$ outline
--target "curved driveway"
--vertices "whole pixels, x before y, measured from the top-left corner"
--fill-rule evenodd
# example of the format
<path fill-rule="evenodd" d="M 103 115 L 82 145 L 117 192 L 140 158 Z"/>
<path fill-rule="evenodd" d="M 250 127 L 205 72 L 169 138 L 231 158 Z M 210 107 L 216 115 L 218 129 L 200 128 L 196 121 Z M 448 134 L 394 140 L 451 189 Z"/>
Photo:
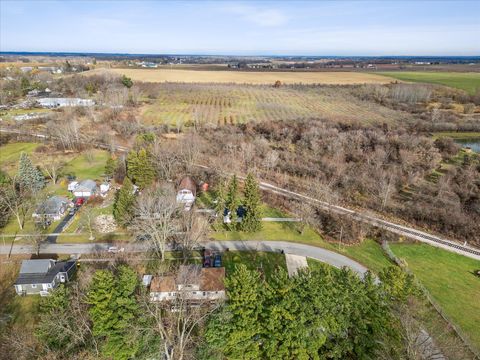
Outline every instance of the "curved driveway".
<path fill-rule="evenodd" d="M 206 248 L 214 250 L 251 251 L 280 252 L 308 257 L 328 264 L 338 268 L 346 267 L 351 269 L 360 275 L 363 276 L 368 269 L 359 263 L 347 257 L 329 250 L 313 246 L 302 244 L 283 241 L 210 241 L 203 244 Z M 102 252 L 106 252 L 111 244 L 104 243 L 64 244 L 53 244 L 45 243 L 41 245 L 40 252 L 46 254 L 84 254 Z M 145 252 L 149 250 L 146 244 L 136 243 L 131 244 L 124 244 L 125 252 Z M 12 254 L 29 254 L 35 252 L 32 246 L 28 245 L 14 245 L 12 249 Z M 0 246 L 0 254 L 8 254 L 10 250 L 10 246 Z"/>

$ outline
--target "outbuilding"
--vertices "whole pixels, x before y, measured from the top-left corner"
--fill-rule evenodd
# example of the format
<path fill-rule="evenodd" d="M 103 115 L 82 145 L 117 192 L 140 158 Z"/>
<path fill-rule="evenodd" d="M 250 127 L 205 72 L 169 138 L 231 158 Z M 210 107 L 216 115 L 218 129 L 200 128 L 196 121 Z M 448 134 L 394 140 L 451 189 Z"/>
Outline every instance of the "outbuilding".
<path fill-rule="evenodd" d="M 88 179 L 89 180 L 84 180 L 77 184 L 73 190 L 73 194 L 75 197 L 88 198 L 96 194 L 97 190 L 97 186 L 95 181 Z"/>

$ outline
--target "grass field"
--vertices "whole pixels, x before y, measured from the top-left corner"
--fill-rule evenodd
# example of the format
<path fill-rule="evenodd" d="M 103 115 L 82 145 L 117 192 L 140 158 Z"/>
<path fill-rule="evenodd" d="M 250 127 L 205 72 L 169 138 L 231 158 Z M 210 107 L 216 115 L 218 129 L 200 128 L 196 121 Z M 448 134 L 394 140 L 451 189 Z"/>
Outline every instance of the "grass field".
<path fill-rule="evenodd" d="M 473 271 L 480 268 L 480 262 L 475 260 L 424 244 L 390 244 L 391 249 L 397 256 L 406 260 L 408 266 L 427 289 L 449 317 L 468 335 L 476 347 L 480 350 L 480 333 L 479 329 L 480 319 L 480 278 L 474 276 Z"/>
<path fill-rule="evenodd" d="M 284 254 L 267 252 L 254 252 L 232 251 L 222 253 L 222 258 L 223 264 L 226 269 L 226 275 L 228 276 L 234 272 L 236 265 L 242 264 L 246 265 L 248 269 L 261 269 L 267 279 L 273 275 L 278 268 L 282 268 L 286 271 L 286 262 Z"/>
<path fill-rule="evenodd" d="M 260 122 L 265 121 L 288 120 L 293 121 L 300 119 L 317 118 L 327 118 L 336 119 L 347 122 L 352 121 L 360 121 L 364 123 L 389 123 L 406 120 L 403 114 L 374 103 L 363 101 L 352 95 L 348 89 L 321 87 L 287 87 L 275 88 L 268 86 L 233 85 L 223 84 L 170 84 L 159 85 L 157 99 L 141 108 L 142 121 L 148 125 L 154 125 L 165 124 L 179 131 L 185 126 L 191 126 L 195 123 L 200 124 L 212 124 L 218 126 L 229 124 L 239 124 L 254 121 Z"/>
<path fill-rule="evenodd" d="M 365 239 L 361 244 L 348 246 L 334 246 L 332 249 L 357 261 L 365 266 L 373 272 L 378 273 L 385 267 L 393 265 L 383 252 L 382 248 L 378 243 L 373 240 L 369 239 Z"/>
<path fill-rule="evenodd" d="M 480 87 L 480 73 L 470 73 L 448 72 L 405 72 L 379 72 L 378 74 L 391 77 L 399 80 L 411 82 L 418 82 L 444 85 L 464 90 L 473 95 Z"/>
<path fill-rule="evenodd" d="M 83 74 L 95 74 L 107 71 L 132 78 L 133 81 L 152 82 L 172 82 L 195 83 L 225 83 L 248 84 L 273 84 L 278 80 L 285 84 L 339 84 L 343 85 L 350 84 L 379 83 L 389 83 L 393 80 L 385 76 L 360 72 L 267 72 L 239 71 L 216 71 L 194 70 L 166 69 L 96 69 Z"/>

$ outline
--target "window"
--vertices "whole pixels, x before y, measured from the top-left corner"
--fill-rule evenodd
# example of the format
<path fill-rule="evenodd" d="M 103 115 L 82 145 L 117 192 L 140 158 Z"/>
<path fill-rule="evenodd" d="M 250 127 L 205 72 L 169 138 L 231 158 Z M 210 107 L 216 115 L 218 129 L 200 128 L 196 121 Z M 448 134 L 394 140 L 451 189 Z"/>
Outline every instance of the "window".
<path fill-rule="evenodd" d="M 193 291 L 193 293 L 195 296 L 197 292 L 195 291 Z"/>
<path fill-rule="evenodd" d="M 206 292 L 203 292 L 203 296 L 206 296 Z"/>
<path fill-rule="evenodd" d="M 32 289 L 33 288 L 37 288 L 37 285 L 35 284 L 31 284 Z"/>

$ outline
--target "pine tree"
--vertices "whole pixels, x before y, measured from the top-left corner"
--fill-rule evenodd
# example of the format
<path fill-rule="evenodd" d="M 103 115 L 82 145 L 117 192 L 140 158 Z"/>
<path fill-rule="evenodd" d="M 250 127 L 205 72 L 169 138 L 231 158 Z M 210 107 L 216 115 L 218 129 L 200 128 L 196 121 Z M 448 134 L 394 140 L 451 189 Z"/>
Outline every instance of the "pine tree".
<path fill-rule="evenodd" d="M 33 165 L 30 159 L 27 154 L 22 152 L 20 158 L 19 162 L 18 179 L 20 186 L 30 190 L 33 192 L 37 192 L 43 188 L 45 184 L 45 180 L 43 175 L 40 170 Z"/>
<path fill-rule="evenodd" d="M 227 195 L 226 200 L 226 207 L 230 214 L 230 219 L 231 223 L 227 225 L 230 230 L 235 230 L 238 228 L 237 215 L 237 210 L 240 204 L 238 196 L 238 181 L 236 175 L 233 175 L 228 187 Z"/>
<path fill-rule="evenodd" d="M 126 162 L 127 164 L 127 175 L 134 183 L 136 180 L 137 175 L 138 177 L 139 171 L 139 164 L 138 155 L 137 151 L 131 150 L 128 154 Z"/>
<path fill-rule="evenodd" d="M 138 159 L 139 173 L 137 177 L 137 186 L 143 189 L 147 187 L 152 184 L 152 183 L 155 178 L 155 171 L 152 160 L 150 155 L 145 148 L 138 151 Z"/>
<path fill-rule="evenodd" d="M 112 158 L 114 157 L 109 157 L 106 162 L 105 169 L 105 174 L 106 176 L 112 178 L 115 173 L 116 168 L 117 166 L 116 161 Z"/>
<path fill-rule="evenodd" d="M 94 336 L 98 337 L 102 344 L 101 351 L 105 357 L 119 359 L 128 359 L 133 358 L 138 350 L 140 344 L 137 337 L 133 333 L 134 326 L 139 315 L 139 306 L 135 297 L 135 293 L 138 285 L 138 281 L 135 272 L 127 266 L 119 266 L 117 277 L 111 271 L 105 270 L 97 271 L 94 276 L 87 297 L 87 301 L 90 306 L 89 312 L 93 325 L 93 332 Z"/>
<path fill-rule="evenodd" d="M 150 155 L 146 149 L 140 149 L 138 152 L 132 151 L 129 154 L 127 160 L 127 173 L 130 178 L 136 185 L 143 189 L 147 187 L 152 183 L 155 178 L 155 170 Z"/>
<path fill-rule="evenodd" d="M 218 184 L 217 188 L 216 197 L 215 212 L 217 216 L 216 220 L 216 224 L 219 228 L 224 225 L 223 224 L 223 217 L 226 206 L 226 192 L 225 185 L 223 181 L 222 181 Z"/>
<path fill-rule="evenodd" d="M 113 207 L 113 215 L 115 219 L 120 225 L 125 226 L 129 223 L 133 212 L 133 208 L 135 203 L 135 197 L 133 185 L 129 178 L 125 178 L 122 188 L 116 192 Z"/>
<path fill-rule="evenodd" d="M 249 173 L 246 178 L 244 190 L 244 194 L 245 198 L 244 205 L 246 212 L 245 216 L 240 224 L 240 229 L 244 231 L 251 232 L 255 232 L 260 230 L 262 226 L 261 219 L 261 207 L 260 209 L 261 201 L 260 192 L 258 184 L 253 174 Z"/>

